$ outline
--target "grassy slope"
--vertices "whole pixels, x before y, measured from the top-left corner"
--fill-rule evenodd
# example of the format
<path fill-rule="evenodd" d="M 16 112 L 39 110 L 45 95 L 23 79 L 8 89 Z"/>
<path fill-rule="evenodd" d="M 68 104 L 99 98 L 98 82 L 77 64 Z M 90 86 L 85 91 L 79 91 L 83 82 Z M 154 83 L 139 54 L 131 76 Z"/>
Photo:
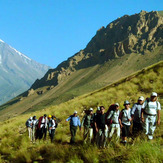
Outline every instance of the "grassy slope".
<path fill-rule="evenodd" d="M 107 109 L 110 104 L 117 102 L 121 103 L 120 104 L 122 110 L 123 106 L 123 101 L 127 99 L 133 104 L 141 94 L 145 97 L 149 97 L 150 93 L 154 91 L 158 92 L 161 105 L 163 105 L 163 60 L 161 62 L 128 77 L 121 80 L 102 89 L 96 91 L 89 94 L 78 97 L 70 101 L 63 103 L 59 105 L 49 107 L 44 110 L 33 113 L 22 115 L 1 123 L 0 138 L 0 149 L 1 161 L 26 162 L 34 161 L 34 160 L 46 162 L 50 162 L 54 161 L 59 162 L 163 162 L 163 156 L 162 154 L 163 150 L 162 145 L 163 147 L 163 127 L 162 123 L 156 130 L 154 140 L 149 142 L 142 136 L 138 137 L 138 139 L 133 141 L 131 145 L 124 146 L 119 143 L 113 143 L 109 144 L 109 149 L 104 150 L 100 150 L 93 146 L 85 146 L 81 145 L 82 135 L 78 131 L 77 135 L 77 139 L 78 145 L 72 147 L 67 144 L 70 138 L 69 125 L 64 121 L 68 116 L 73 113 L 74 110 L 78 110 L 80 117 L 83 116 L 82 111 L 86 108 L 93 107 L 94 109 L 99 105 L 104 105 Z M 29 143 L 25 127 L 25 122 L 28 117 L 35 114 L 38 117 L 45 113 L 50 114 L 55 114 L 61 121 L 56 131 L 55 141 L 52 145 L 48 139 L 46 143 L 41 141 L 34 144 Z M 161 116 L 161 121 L 163 121 L 163 116 Z"/>
<path fill-rule="evenodd" d="M 36 94 L 33 95 L 23 99 L 23 100 L 13 105 L 10 105 L 10 103 L 8 103 L 0 107 L 0 119 L 3 120 L 11 117 L 16 116 L 25 112 L 29 112 L 46 108 L 46 107 L 55 105 L 69 100 L 80 95 L 91 92 L 97 89 L 99 89 L 105 86 L 118 80 L 123 77 L 127 76 L 132 73 L 143 68 L 159 61 L 159 60 L 163 60 L 162 49 L 157 49 L 154 53 L 143 55 L 138 54 L 134 54 L 126 55 L 121 58 L 117 59 L 107 62 L 103 65 L 98 65 L 77 71 L 73 74 L 72 75 L 67 77 L 63 83 L 61 83 L 57 86 L 56 87 L 40 96 Z M 20 98 L 15 98 L 12 103 L 16 102 L 18 101 L 16 100 Z M 40 88 L 40 90 L 46 90 L 46 86 L 45 88 Z"/>

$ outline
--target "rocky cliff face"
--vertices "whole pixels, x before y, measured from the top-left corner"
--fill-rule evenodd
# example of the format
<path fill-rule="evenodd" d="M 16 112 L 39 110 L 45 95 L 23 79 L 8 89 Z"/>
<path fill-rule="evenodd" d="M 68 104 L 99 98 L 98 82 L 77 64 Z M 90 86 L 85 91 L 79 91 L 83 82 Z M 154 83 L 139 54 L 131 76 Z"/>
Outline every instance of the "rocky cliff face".
<path fill-rule="evenodd" d="M 43 86 L 51 86 L 51 85 L 55 86 L 66 79 L 66 77 L 70 75 L 76 71 L 80 69 L 96 65 L 97 64 L 102 64 L 107 61 L 124 56 L 126 54 L 134 53 L 138 53 L 144 55 L 149 52 L 155 51 L 156 48 L 163 46 L 163 18 L 158 12 L 154 11 L 150 12 L 142 11 L 138 14 L 132 15 L 130 16 L 126 15 L 110 23 L 106 28 L 102 27 L 98 30 L 96 34 L 88 44 L 85 49 L 77 53 L 66 61 L 62 62 L 56 69 L 49 70 L 41 80 L 36 80 L 34 84 L 33 84 L 31 88 L 36 89 Z"/>

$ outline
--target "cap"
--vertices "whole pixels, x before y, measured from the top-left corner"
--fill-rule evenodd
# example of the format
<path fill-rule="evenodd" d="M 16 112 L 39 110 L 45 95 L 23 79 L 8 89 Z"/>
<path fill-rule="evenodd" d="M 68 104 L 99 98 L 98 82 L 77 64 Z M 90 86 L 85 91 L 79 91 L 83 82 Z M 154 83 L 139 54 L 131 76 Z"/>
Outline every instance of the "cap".
<path fill-rule="evenodd" d="M 31 120 L 34 118 L 32 117 L 28 118 Z"/>
<path fill-rule="evenodd" d="M 77 114 L 77 111 L 74 111 L 74 114 Z"/>
<path fill-rule="evenodd" d="M 125 102 L 124 100 L 124 105 L 130 104 L 130 103 L 127 99 Z"/>
<path fill-rule="evenodd" d="M 156 92 L 152 92 L 151 95 L 152 96 L 153 96 L 157 97 L 157 93 Z"/>
<path fill-rule="evenodd" d="M 47 117 L 51 118 L 53 116 L 50 115 Z"/>
<path fill-rule="evenodd" d="M 144 97 L 142 96 L 141 95 L 138 99 L 138 100 L 143 101 L 144 101 Z"/>
<path fill-rule="evenodd" d="M 90 108 L 89 111 L 93 111 L 93 108 Z"/>
<path fill-rule="evenodd" d="M 116 103 L 113 105 L 118 106 L 119 106 L 119 103 Z"/>
<path fill-rule="evenodd" d="M 100 111 L 100 107 L 98 105 L 97 110 L 98 111 Z"/>

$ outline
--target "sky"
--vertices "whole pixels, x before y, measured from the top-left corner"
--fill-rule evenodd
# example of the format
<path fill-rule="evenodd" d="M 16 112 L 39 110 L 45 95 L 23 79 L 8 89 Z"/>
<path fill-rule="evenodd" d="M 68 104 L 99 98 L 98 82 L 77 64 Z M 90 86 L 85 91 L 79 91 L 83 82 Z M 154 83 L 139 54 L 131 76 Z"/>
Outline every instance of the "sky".
<path fill-rule="evenodd" d="M 59 64 L 73 55 L 82 49 L 84 49 L 89 42 L 96 33 L 97 30 L 103 26 L 107 27 L 106 26 L 117 18 L 127 14 L 130 15 L 138 13 L 142 10 L 149 11 L 158 11 L 163 10 L 163 0 L 0 0 L 0 39 L 27 56 L 36 61 L 40 63 L 45 64 L 54 68 Z"/>

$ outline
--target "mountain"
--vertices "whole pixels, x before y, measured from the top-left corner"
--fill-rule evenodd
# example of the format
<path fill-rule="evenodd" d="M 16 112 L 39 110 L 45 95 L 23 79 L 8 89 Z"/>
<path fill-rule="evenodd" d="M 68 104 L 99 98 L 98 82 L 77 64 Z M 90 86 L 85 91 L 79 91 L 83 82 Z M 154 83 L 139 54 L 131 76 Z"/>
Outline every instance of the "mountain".
<path fill-rule="evenodd" d="M 72 99 L 76 97 L 102 88 L 134 73 L 146 67 L 163 60 L 163 17 L 156 11 L 149 12 L 141 11 L 142 12 L 130 16 L 126 15 L 112 22 L 105 27 L 100 28 L 85 48 L 63 62 L 54 69 L 50 69 L 41 79 L 37 79 L 33 84 L 30 89 L 0 107 L 0 115 L 3 115 L 4 119 L 24 113 L 43 109 L 49 106 L 53 106 Z"/>
<path fill-rule="evenodd" d="M 0 40 L 0 88 L 0 104 L 1 104 L 15 97 L 26 90 L 29 89 L 31 85 L 37 78 L 41 78 L 47 71 L 50 67 L 47 66 L 36 62 L 18 51 L 4 42 L 5 41 Z"/>
<path fill-rule="evenodd" d="M 68 59 L 68 60 L 62 63 L 55 69 L 49 70 L 46 74 L 42 79 L 35 82 L 32 87 L 34 89 L 47 85 L 53 85 L 55 86 L 65 80 L 67 76 L 69 76 L 78 70 L 79 70 L 97 65 L 97 64 L 102 65 L 107 61 L 120 58 L 128 54 L 134 53 L 143 55 L 151 53 L 154 53 L 157 49 L 162 50 L 163 40 L 163 17 L 157 12 L 149 12 L 141 11 L 141 13 L 130 16 L 126 15 L 121 18 L 119 18 L 111 23 L 106 27 L 102 27 L 98 30 L 96 34 L 88 44 L 87 47 Z"/>

